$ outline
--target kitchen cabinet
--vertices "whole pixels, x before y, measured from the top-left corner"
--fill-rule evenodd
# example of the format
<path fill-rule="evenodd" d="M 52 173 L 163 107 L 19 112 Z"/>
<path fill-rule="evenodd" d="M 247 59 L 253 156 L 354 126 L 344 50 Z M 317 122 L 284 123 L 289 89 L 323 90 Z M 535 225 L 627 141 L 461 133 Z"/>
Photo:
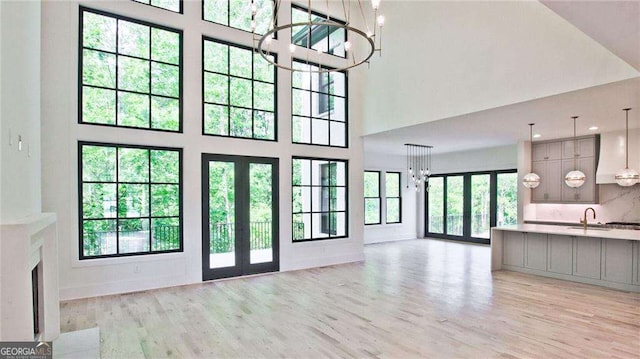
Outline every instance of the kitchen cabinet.
<path fill-rule="evenodd" d="M 525 237 L 525 261 L 524 266 L 527 268 L 542 270 L 546 270 L 547 264 L 547 234 L 527 233 Z"/>
<path fill-rule="evenodd" d="M 572 237 L 568 236 L 548 234 L 548 265 L 547 270 L 551 272 L 570 275 L 572 274 L 573 260 L 573 250 Z"/>
<path fill-rule="evenodd" d="M 506 265 L 512 266 L 523 267 L 524 265 L 524 233 L 518 232 L 510 232 L 506 234 L 505 232 L 503 254 L 504 252 L 503 263 Z"/>
<path fill-rule="evenodd" d="M 633 242 L 633 271 L 634 275 L 633 280 L 633 284 L 640 285 L 640 242 Z"/>
<path fill-rule="evenodd" d="M 596 203 L 597 196 L 595 178 L 595 162 L 593 157 L 586 157 L 575 160 L 575 168 L 574 166 L 574 159 L 567 159 L 562 161 L 562 178 L 563 184 L 561 187 L 562 197 L 562 202 L 573 203 Z M 585 173 L 586 177 L 585 183 L 580 188 L 571 188 L 564 183 L 564 176 L 573 169 L 577 169 Z"/>
<path fill-rule="evenodd" d="M 631 284 L 633 279 L 633 259 L 634 255 L 633 250 L 633 244 L 631 241 L 611 239 L 603 239 L 602 242 L 601 267 L 602 279 L 604 280 L 622 283 Z"/>
<path fill-rule="evenodd" d="M 598 203 L 598 187 L 595 181 L 598 156 L 599 136 L 581 136 L 575 141 L 577 152 L 574 158 L 574 143 L 573 138 L 546 141 L 533 144 L 532 170 L 540 176 L 541 182 L 539 186 L 532 190 L 532 203 Z M 586 180 L 584 185 L 576 189 L 567 186 L 564 181 L 564 176 L 575 168 L 586 174 Z"/>
<path fill-rule="evenodd" d="M 573 237 L 574 248 L 573 252 L 574 256 L 573 261 L 573 275 L 595 279 L 601 279 L 601 238 L 583 237 Z"/>

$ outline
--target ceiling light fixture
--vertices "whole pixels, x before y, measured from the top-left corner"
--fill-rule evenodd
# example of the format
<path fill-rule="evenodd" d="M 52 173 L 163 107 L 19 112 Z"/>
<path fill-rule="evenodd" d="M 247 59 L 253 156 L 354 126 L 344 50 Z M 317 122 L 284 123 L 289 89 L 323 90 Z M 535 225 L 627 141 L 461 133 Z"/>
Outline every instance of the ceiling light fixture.
<path fill-rule="evenodd" d="M 523 177 L 522 184 L 527 188 L 532 189 L 538 187 L 541 181 L 540 176 L 533 172 L 533 143 L 532 136 L 534 123 L 529 123 L 530 129 L 530 172 Z"/>
<path fill-rule="evenodd" d="M 599 129 L 599 127 L 597 126 L 592 126 L 588 128 L 590 129 L 588 130 L 594 131 Z"/>
<path fill-rule="evenodd" d="M 279 68 L 294 72 L 305 72 L 322 73 L 344 71 L 358 66 L 367 63 L 376 51 L 382 54 L 382 29 L 386 21 L 384 16 L 378 14 L 381 0 L 371 0 L 373 18 L 368 21 L 361 0 L 354 1 L 342 0 L 345 23 L 339 22 L 329 15 L 329 2 L 327 2 L 326 17 L 319 16 L 312 12 L 311 0 L 307 0 L 307 10 L 308 14 L 305 20 L 276 26 L 282 0 L 275 0 L 272 14 L 267 32 L 263 35 L 255 34 L 256 24 L 256 12 L 255 0 L 251 0 L 251 26 L 254 39 L 257 43 L 256 50 L 267 62 Z M 298 68 L 282 63 L 277 63 L 270 54 L 270 49 L 273 45 L 275 32 L 288 29 L 296 33 L 307 31 L 309 43 L 314 36 L 319 36 L 324 39 L 337 30 L 342 29 L 346 32 L 346 41 L 335 46 L 343 46 L 345 53 L 345 66 L 334 68 L 329 68 L 318 66 L 306 66 Z M 357 8 L 352 12 L 359 15 L 363 28 L 358 28 L 351 23 L 352 3 L 357 3 Z M 306 57 L 307 63 L 311 63 L 309 56 L 319 57 L 317 53 L 308 46 L 309 50 L 298 56 Z M 292 54 L 296 51 L 296 44 L 290 42 L 289 49 Z"/>
<path fill-rule="evenodd" d="M 541 136 L 541 134 L 535 134 L 534 133 L 533 138 L 540 138 Z"/>
<path fill-rule="evenodd" d="M 420 192 L 420 185 L 423 183 L 427 184 L 431 174 L 432 146 L 419 145 L 415 144 L 405 144 L 406 154 L 407 180 L 407 188 L 409 188 L 410 182 L 415 187 L 416 192 Z"/>
<path fill-rule="evenodd" d="M 628 114 L 631 108 L 626 108 L 622 110 L 626 112 L 626 126 L 625 153 L 626 157 L 625 168 L 618 171 L 615 176 L 615 180 L 617 184 L 624 187 L 628 187 L 640 182 L 640 176 L 639 172 L 633 169 L 629 169 L 628 161 L 629 151 L 629 136 L 628 132 L 629 128 L 628 119 Z"/>
<path fill-rule="evenodd" d="M 577 170 L 577 152 L 576 125 L 576 121 L 579 116 L 573 116 L 574 137 L 573 141 L 574 153 L 574 163 L 573 170 L 569 172 L 565 175 L 565 183 L 570 187 L 575 188 L 579 188 L 585 183 L 586 179 L 586 175 L 581 171 Z"/>

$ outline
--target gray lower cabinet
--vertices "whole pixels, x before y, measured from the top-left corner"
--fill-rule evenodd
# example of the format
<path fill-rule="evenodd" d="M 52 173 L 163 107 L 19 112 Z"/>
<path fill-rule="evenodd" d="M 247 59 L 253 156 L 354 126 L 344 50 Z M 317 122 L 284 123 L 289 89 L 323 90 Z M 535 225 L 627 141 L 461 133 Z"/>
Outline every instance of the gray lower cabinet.
<path fill-rule="evenodd" d="M 558 235 L 550 235 L 548 237 L 548 264 L 547 270 L 555 273 L 571 275 L 573 270 L 573 237 Z"/>
<path fill-rule="evenodd" d="M 632 241 L 613 239 L 602 239 L 602 279 L 608 281 L 620 283 L 631 284 L 633 279 L 633 245 Z"/>
<path fill-rule="evenodd" d="M 640 242 L 634 242 L 633 245 L 633 274 L 634 272 L 633 280 L 633 284 L 640 285 Z"/>
<path fill-rule="evenodd" d="M 525 260 L 524 267 L 539 270 L 546 270 L 547 266 L 547 234 L 527 233 L 525 243 Z"/>
<path fill-rule="evenodd" d="M 573 275 L 595 279 L 601 279 L 601 238 L 583 237 L 574 237 L 573 270 Z"/>
<path fill-rule="evenodd" d="M 511 266 L 524 267 L 524 246 L 525 234 L 521 232 L 505 232 L 503 240 L 503 264 Z"/>

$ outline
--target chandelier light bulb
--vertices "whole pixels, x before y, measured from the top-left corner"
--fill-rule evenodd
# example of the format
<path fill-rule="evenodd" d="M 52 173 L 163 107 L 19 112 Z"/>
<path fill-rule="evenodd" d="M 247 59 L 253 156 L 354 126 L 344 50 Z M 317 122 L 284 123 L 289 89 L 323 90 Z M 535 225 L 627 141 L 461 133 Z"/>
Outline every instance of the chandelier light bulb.
<path fill-rule="evenodd" d="M 372 38 L 374 37 L 374 33 L 370 31 L 367 31 L 366 34 L 368 38 Z"/>
<path fill-rule="evenodd" d="M 296 45 L 292 43 L 289 45 L 289 49 L 290 53 L 294 53 L 296 49 Z"/>
<path fill-rule="evenodd" d="M 374 10 L 378 10 L 380 5 L 381 0 L 373 0 L 371 1 L 372 5 L 372 6 Z"/>
<path fill-rule="evenodd" d="M 251 6 L 251 13 L 254 17 L 256 15 L 257 11 L 257 5 L 254 3 L 252 3 Z"/>
<path fill-rule="evenodd" d="M 377 18 L 377 22 L 378 26 L 383 27 L 385 23 L 385 17 L 383 15 L 379 15 Z"/>
<path fill-rule="evenodd" d="M 349 51 L 350 50 L 352 46 L 351 42 L 347 41 L 344 42 L 344 47 L 346 51 Z"/>

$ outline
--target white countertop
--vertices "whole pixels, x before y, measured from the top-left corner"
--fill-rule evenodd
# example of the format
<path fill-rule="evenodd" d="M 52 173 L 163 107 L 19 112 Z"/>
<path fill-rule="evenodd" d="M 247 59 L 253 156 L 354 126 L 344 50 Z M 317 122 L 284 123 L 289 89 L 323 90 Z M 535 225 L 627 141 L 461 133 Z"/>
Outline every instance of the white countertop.
<path fill-rule="evenodd" d="M 563 235 L 569 236 L 590 237 L 595 237 L 613 239 L 620 239 L 640 241 L 640 230 L 634 230 L 612 229 L 604 230 L 589 228 L 587 230 L 568 228 L 570 226 L 558 225 L 521 224 L 516 225 L 511 225 L 491 228 L 495 230 L 525 232 Z"/>

